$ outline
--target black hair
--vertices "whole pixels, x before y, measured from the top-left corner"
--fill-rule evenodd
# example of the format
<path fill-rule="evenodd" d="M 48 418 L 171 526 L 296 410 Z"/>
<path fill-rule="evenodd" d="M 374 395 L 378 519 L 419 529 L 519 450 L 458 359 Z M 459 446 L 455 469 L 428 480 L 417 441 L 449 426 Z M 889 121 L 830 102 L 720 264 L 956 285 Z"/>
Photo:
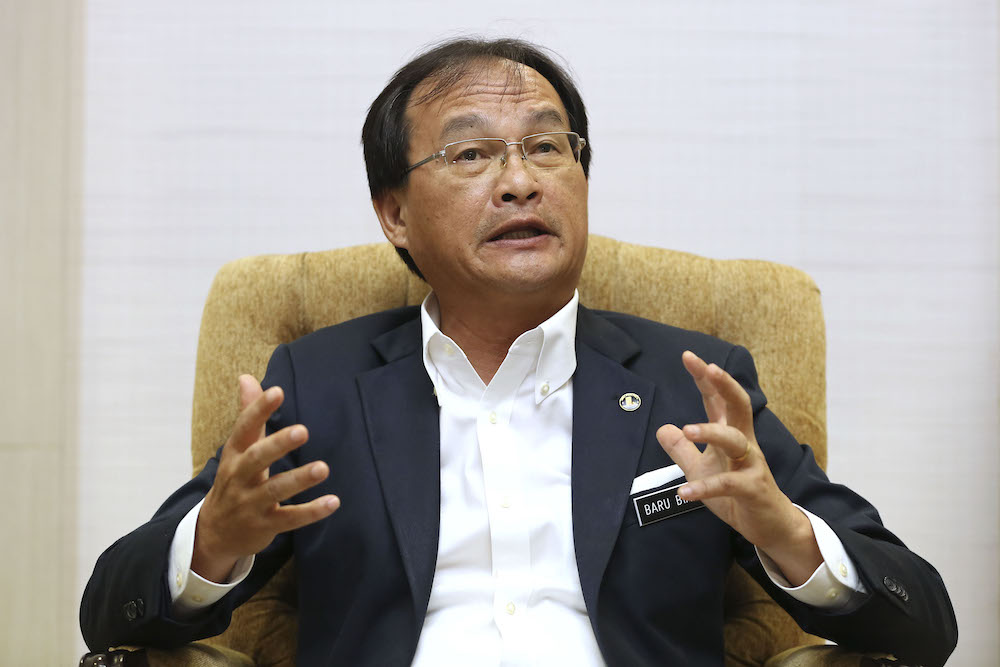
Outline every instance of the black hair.
<path fill-rule="evenodd" d="M 489 67 L 499 59 L 533 68 L 552 85 L 566 109 L 571 130 L 588 139 L 579 158 L 585 175 L 589 175 L 591 153 L 585 105 L 570 75 L 542 48 L 520 39 L 506 38 L 490 40 L 466 37 L 445 41 L 423 52 L 399 69 L 370 107 L 362 131 L 362 142 L 371 197 L 375 199 L 405 184 L 407 177 L 407 151 L 409 144 L 410 127 L 406 115 L 413 91 L 424 81 L 433 77 L 435 84 L 414 103 L 426 103 L 446 92 L 474 72 L 477 66 Z M 409 268 L 419 277 L 423 276 L 406 249 L 397 247 L 397 252 Z M 521 73 L 513 67 L 510 75 L 517 78 Z"/>

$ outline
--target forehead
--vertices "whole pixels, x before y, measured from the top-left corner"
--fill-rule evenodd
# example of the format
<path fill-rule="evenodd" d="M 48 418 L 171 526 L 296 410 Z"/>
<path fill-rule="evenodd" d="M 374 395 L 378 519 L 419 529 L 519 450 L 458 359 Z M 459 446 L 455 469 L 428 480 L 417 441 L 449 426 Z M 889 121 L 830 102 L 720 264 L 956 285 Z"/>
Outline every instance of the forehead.
<path fill-rule="evenodd" d="M 441 85 L 440 79 L 430 78 L 420 83 L 414 91 L 407 112 L 414 138 L 449 140 L 467 138 L 468 132 L 492 130 L 496 134 L 509 129 L 563 130 L 569 128 L 567 113 L 558 94 L 548 80 L 532 68 L 508 61 L 495 61 L 491 63 L 474 64 L 457 80 L 441 90 L 434 90 Z"/>

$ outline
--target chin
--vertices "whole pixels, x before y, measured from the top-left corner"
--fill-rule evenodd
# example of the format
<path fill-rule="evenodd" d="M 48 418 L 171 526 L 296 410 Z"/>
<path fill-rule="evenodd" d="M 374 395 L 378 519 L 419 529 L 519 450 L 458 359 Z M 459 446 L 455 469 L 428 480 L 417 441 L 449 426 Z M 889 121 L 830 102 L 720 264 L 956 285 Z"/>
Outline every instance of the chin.
<path fill-rule="evenodd" d="M 518 272 L 513 274 L 504 276 L 495 282 L 498 288 L 507 293 L 525 296 L 532 295 L 545 296 L 551 298 L 558 298 L 564 293 L 570 296 L 577 283 L 564 274 L 555 275 L 547 274 L 532 274 L 528 272 Z"/>

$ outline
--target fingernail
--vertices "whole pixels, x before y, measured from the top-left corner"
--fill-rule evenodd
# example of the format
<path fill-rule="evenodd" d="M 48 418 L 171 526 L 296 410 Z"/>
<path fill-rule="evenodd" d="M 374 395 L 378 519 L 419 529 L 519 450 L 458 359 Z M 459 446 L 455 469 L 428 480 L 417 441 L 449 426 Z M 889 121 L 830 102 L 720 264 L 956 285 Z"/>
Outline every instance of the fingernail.
<path fill-rule="evenodd" d="M 690 497 L 693 494 L 689 486 L 685 485 L 679 489 L 678 493 L 681 497 L 686 498 Z"/>
<path fill-rule="evenodd" d="M 321 478 L 324 474 L 323 465 L 319 463 L 315 463 L 312 467 L 310 471 L 312 477 L 317 479 Z"/>
<path fill-rule="evenodd" d="M 695 425 L 688 425 L 683 428 L 685 433 L 689 438 L 698 437 L 701 435 L 701 430 L 699 426 Z"/>
<path fill-rule="evenodd" d="M 293 428 L 290 434 L 291 439 L 295 443 L 300 443 L 305 441 L 306 437 L 306 430 L 302 427 L 298 426 Z"/>
<path fill-rule="evenodd" d="M 267 400 L 272 401 L 278 398 L 279 391 L 277 387 L 271 387 L 265 392 Z"/>
<path fill-rule="evenodd" d="M 326 501 L 326 505 L 328 509 L 333 510 L 337 509 L 340 503 L 339 498 L 335 497 L 331 497 Z"/>

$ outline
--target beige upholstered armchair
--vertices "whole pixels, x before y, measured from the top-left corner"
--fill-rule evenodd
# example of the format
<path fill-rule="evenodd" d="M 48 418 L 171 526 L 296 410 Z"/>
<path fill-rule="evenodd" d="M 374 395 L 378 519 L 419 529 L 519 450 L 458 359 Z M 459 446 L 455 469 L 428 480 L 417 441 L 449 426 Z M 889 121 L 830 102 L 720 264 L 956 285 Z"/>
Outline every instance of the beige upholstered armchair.
<path fill-rule="evenodd" d="M 680 252 L 634 245 L 592 235 L 580 289 L 581 302 L 592 308 L 620 311 L 704 332 L 747 346 L 754 356 L 771 408 L 800 440 L 811 444 L 821 465 L 826 464 L 825 393 L 825 339 L 819 292 L 812 280 L 799 270 L 767 262 L 747 260 L 714 260 Z M 238 411 L 236 377 L 246 371 L 261 377 L 274 347 L 322 327 L 376 311 L 421 302 L 429 288 L 409 273 L 387 243 L 321 252 L 253 257 L 232 262 L 219 271 L 205 305 L 199 344 L 194 399 L 192 454 L 194 470 L 199 470 L 228 435 Z M 725 632 L 727 665 L 875 665 L 869 658 L 818 645 L 822 642 L 803 633 L 748 575 L 736 566 L 729 575 Z M 294 665 L 297 605 L 290 562 L 267 586 L 235 613 L 231 626 L 223 635 L 174 651 L 147 651 L 150 664 Z"/>

